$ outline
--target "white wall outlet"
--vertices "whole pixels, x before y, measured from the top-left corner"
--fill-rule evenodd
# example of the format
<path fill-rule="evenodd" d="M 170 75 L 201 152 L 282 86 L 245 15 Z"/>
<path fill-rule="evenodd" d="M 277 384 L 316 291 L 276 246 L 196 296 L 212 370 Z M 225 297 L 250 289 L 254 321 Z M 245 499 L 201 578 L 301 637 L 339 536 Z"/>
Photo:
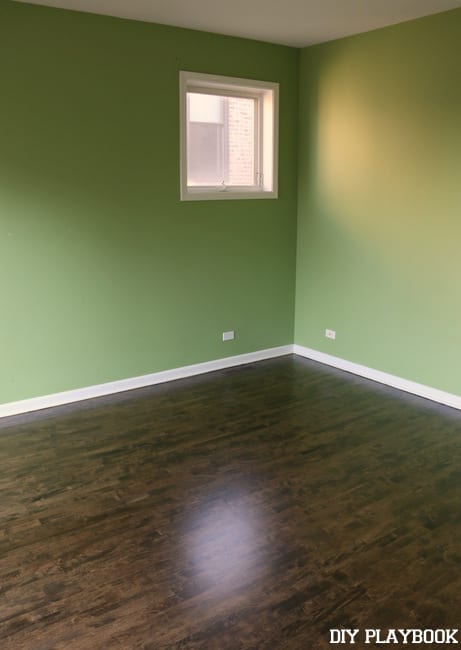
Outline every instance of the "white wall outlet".
<path fill-rule="evenodd" d="M 325 332 L 325 337 L 331 339 L 336 339 L 336 331 L 328 329 L 326 329 Z"/>
<path fill-rule="evenodd" d="M 223 332 L 222 336 L 222 340 L 225 341 L 233 340 L 235 337 L 235 333 L 232 329 L 232 331 Z"/>

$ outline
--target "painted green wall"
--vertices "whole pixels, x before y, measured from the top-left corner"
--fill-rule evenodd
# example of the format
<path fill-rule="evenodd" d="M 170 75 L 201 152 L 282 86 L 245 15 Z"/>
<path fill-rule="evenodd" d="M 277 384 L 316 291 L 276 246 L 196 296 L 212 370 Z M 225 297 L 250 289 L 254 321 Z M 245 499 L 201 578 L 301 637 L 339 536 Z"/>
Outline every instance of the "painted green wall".
<path fill-rule="evenodd" d="M 298 122 L 298 50 L 274 45 L 187 30 L 21 4 L 0 0 L 0 365 L 0 403 L 153 372 L 293 342 L 297 200 L 298 230 L 295 341 L 300 344 L 460 395 L 461 319 L 461 82 L 461 9 L 303 50 L 299 77 L 300 107 Z M 280 149 L 280 198 L 276 200 L 179 203 L 178 71 L 183 69 L 281 82 Z M 235 342 L 221 343 L 221 332 L 231 328 L 238 333 Z M 324 339 L 325 327 L 337 330 L 337 341 Z"/>
<path fill-rule="evenodd" d="M 0 341 L 0 403 L 32 397 L 291 343 L 293 339 L 296 215 L 296 191 L 298 51 L 286 47 L 180 29 L 16 3 L 0 0 L 0 285 L 1 304 Z M 179 126 L 178 71 L 182 69 L 280 82 L 280 199 L 274 200 L 179 203 Z M 236 341 L 221 343 L 222 331 L 236 329 Z"/>
<path fill-rule="evenodd" d="M 305 49 L 300 64 L 299 209 L 295 343 L 444 390 L 461 394 L 461 43 L 461 9 L 368 33 Z M 338 331 L 336 342 L 324 338 L 325 327 Z"/>

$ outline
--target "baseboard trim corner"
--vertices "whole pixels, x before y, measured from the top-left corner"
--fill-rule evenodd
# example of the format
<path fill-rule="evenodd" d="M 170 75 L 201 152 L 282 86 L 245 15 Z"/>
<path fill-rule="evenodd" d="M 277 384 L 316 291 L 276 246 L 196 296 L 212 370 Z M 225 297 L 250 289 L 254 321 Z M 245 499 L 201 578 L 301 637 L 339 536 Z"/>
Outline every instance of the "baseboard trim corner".
<path fill-rule="evenodd" d="M 442 391 L 438 389 L 415 382 L 359 364 L 309 348 L 295 344 L 293 347 L 294 354 L 352 373 L 371 380 L 436 402 L 456 409 L 461 410 L 461 396 L 454 394 Z"/>
<path fill-rule="evenodd" d="M 237 366 L 291 354 L 295 354 L 362 377 L 456 409 L 461 410 L 461 396 L 443 391 L 331 355 L 317 350 L 295 344 L 276 347 L 214 360 L 144 375 L 86 387 L 8 403 L 0 404 L 0 418 L 22 414 L 118 393 Z"/>
<path fill-rule="evenodd" d="M 293 353 L 293 345 L 286 345 L 233 356 L 144 375 L 57 393 L 8 403 L 0 404 L 0 418 L 17 415 L 94 398 L 127 391 L 219 370 L 291 354 Z"/>

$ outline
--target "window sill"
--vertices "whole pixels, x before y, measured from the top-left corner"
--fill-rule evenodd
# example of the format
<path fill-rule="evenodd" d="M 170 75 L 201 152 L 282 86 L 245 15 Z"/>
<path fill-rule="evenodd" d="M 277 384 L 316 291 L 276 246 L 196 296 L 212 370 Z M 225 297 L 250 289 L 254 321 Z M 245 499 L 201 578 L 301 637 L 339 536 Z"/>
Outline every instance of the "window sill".
<path fill-rule="evenodd" d="M 249 190 L 242 191 L 234 190 L 215 190 L 195 188 L 191 190 L 190 188 L 181 192 L 180 201 L 187 201 L 230 200 L 236 199 L 240 200 L 253 199 L 277 199 L 278 197 L 277 193 L 273 191 Z"/>

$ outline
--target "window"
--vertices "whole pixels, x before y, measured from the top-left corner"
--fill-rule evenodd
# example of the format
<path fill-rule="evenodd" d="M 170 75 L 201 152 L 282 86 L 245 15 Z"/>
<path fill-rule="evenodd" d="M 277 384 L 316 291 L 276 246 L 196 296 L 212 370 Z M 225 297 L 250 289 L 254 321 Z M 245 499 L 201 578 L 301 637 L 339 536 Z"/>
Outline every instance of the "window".
<path fill-rule="evenodd" d="M 180 71 L 181 163 L 181 200 L 206 200 L 244 198 L 277 198 L 277 137 L 278 84 Z"/>

